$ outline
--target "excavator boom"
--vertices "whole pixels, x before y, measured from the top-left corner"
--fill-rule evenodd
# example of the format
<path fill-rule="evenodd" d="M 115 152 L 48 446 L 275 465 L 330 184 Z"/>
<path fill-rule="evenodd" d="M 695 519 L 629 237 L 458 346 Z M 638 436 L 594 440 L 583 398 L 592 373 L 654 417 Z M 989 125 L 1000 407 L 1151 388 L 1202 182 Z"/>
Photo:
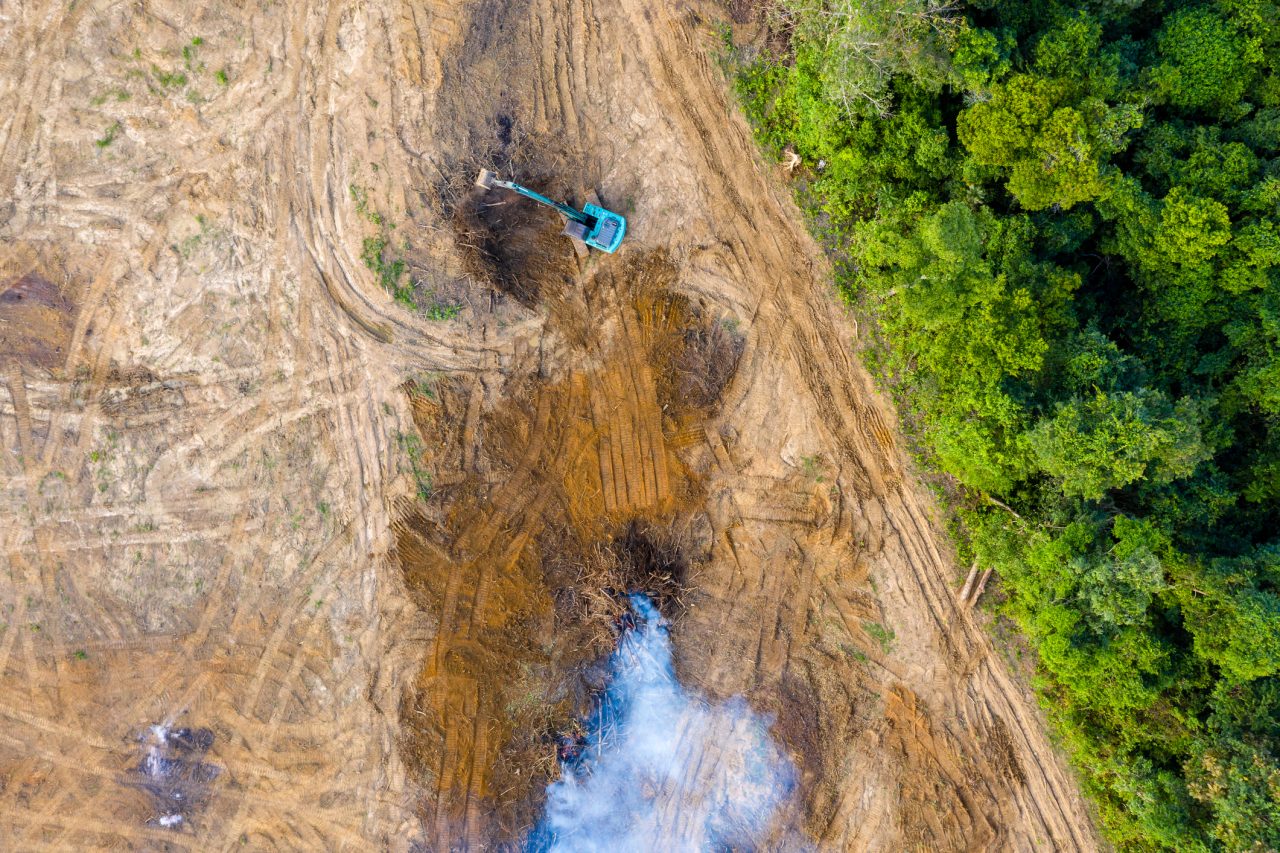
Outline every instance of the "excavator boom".
<path fill-rule="evenodd" d="M 499 179 L 496 174 L 488 170 L 481 170 L 475 182 L 477 186 L 487 189 L 498 187 L 507 189 L 536 202 L 553 208 L 568 220 L 564 233 L 577 242 L 610 253 L 616 251 L 626 232 L 626 219 L 620 215 L 592 203 L 585 205 L 584 210 L 580 211 L 570 206 L 553 200 L 537 192 L 512 181 Z"/>

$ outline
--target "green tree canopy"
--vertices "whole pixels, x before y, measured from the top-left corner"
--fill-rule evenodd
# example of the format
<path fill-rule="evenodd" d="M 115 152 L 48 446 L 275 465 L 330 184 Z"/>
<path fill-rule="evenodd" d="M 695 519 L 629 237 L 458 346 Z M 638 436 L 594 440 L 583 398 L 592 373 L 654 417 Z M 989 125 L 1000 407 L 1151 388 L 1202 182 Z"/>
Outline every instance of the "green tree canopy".
<path fill-rule="evenodd" d="M 999 571 L 1004 607 L 1037 650 L 1038 690 L 1113 843 L 1123 851 L 1280 851 L 1280 404 L 1280 5 L 1274 0 L 1103 0 L 1081 6 L 1049 0 L 975 0 L 959 11 L 902 0 L 871 3 L 784 0 L 789 52 L 759 59 L 738 82 L 762 142 L 799 153 L 798 185 L 816 231 L 836 257 L 840 288 L 873 329 L 870 363 L 899 405 L 922 458 L 954 505 L 961 553 Z"/>
<path fill-rule="evenodd" d="M 1065 494 L 1098 501 L 1110 490 L 1122 488 L 1143 479 L 1161 483 L 1189 475 L 1197 463 L 1208 457 L 1200 436 L 1199 414 L 1195 405 L 1187 399 L 1172 405 L 1159 391 L 1143 390 L 1136 392 L 1107 393 L 1100 391 L 1088 397 L 1059 404 L 1054 415 L 1041 421 L 1030 433 L 1030 446 L 1041 469 L 1058 479 Z"/>

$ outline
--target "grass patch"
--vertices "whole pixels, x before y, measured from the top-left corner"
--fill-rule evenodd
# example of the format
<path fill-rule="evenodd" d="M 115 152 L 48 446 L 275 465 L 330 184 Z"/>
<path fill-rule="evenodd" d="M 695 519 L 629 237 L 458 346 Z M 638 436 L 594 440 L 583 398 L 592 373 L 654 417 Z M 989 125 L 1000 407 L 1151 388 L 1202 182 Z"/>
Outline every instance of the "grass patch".
<path fill-rule="evenodd" d="M 190 43 L 182 48 L 182 55 L 185 69 L 190 72 L 197 73 L 203 72 L 206 67 L 204 63 L 199 60 L 197 50 L 205 41 L 200 37 L 194 37 Z"/>
<path fill-rule="evenodd" d="M 124 102 L 130 100 L 131 95 L 128 91 L 121 87 L 115 87 L 104 92 L 92 98 L 90 102 L 91 106 L 101 106 L 109 100 L 113 100 L 117 102 Z"/>
<path fill-rule="evenodd" d="M 167 72 L 160 68 L 156 64 L 151 64 L 151 74 L 156 83 L 163 89 L 168 90 L 177 89 L 186 86 L 189 81 L 187 74 L 181 71 Z"/>
<path fill-rule="evenodd" d="M 447 321 L 456 318 L 462 311 L 463 305 L 459 303 L 452 303 L 437 301 L 433 298 L 423 312 L 428 319 L 439 321 Z"/>
<path fill-rule="evenodd" d="M 433 479 L 430 471 L 421 466 L 421 462 L 424 450 L 421 440 L 416 433 L 409 433 L 397 432 L 396 437 L 397 444 L 408 456 L 410 467 L 416 486 L 417 498 L 425 503 L 430 499 L 433 493 Z"/>
<path fill-rule="evenodd" d="M 383 216 L 369 207 L 367 189 L 353 183 L 348 186 L 351 197 L 355 203 L 358 215 L 380 228 L 386 224 Z"/>
<path fill-rule="evenodd" d="M 863 628 L 868 634 L 879 643 L 885 654 L 889 654 L 892 650 L 896 636 L 895 631 L 875 622 L 863 622 Z"/>
<path fill-rule="evenodd" d="M 196 219 L 200 227 L 200 231 L 183 239 L 178 243 L 171 244 L 171 249 L 181 257 L 184 261 L 188 261 L 199 247 L 214 231 L 213 227 L 204 215 L 196 214 Z"/>
<path fill-rule="evenodd" d="M 102 137 L 95 140 L 93 144 L 100 149 L 104 149 L 110 146 L 116 139 L 122 129 L 121 123 L 117 120 L 107 129 Z"/>
<path fill-rule="evenodd" d="M 437 399 L 436 385 L 440 378 L 438 373 L 428 373 L 412 377 L 406 381 L 408 393 L 413 396 L 418 396 L 430 400 Z"/>
<path fill-rule="evenodd" d="M 430 291 L 422 301 L 415 297 L 416 284 L 407 277 L 408 267 L 407 262 L 395 254 L 393 245 L 387 234 L 397 226 L 388 222 L 385 216 L 374 209 L 370 202 L 368 190 L 353 182 L 348 189 L 358 215 L 377 228 L 379 233 L 363 238 L 360 257 L 365 266 L 376 275 L 381 286 L 390 293 L 398 303 L 435 321 L 447 321 L 459 316 L 464 305 L 438 299 Z M 408 250 L 408 242 L 404 241 L 402 248 Z"/>
<path fill-rule="evenodd" d="M 402 286 L 401 281 L 406 271 L 405 260 L 395 257 L 386 251 L 390 241 L 384 236 L 380 234 L 365 238 L 362 245 L 361 258 L 366 267 L 376 275 L 382 287 L 392 294 L 396 300 L 407 307 L 416 309 L 411 286 Z"/>

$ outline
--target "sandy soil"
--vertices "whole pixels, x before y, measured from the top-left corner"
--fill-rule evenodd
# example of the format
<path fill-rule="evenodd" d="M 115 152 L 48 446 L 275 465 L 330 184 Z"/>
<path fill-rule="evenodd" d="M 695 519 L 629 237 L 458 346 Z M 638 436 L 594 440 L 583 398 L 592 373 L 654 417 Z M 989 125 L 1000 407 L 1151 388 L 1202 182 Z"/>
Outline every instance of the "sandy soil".
<path fill-rule="evenodd" d="M 1095 849 L 1088 813 L 1031 700 L 979 628 L 928 497 L 905 464 L 891 416 L 855 360 L 855 329 L 833 304 L 825 268 L 774 171 L 761 162 L 714 63 L 716 7 L 640 0 L 206 3 L 29 0 L 0 6 L 0 541 L 0 847 L 7 849 L 482 849 L 520 837 L 554 768 L 555 739 L 590 699 L 616 608 L 608 584 L 651 583 L 672 619 L 681 679 L 715 697 L 740 693 L 777 718 L 775 731 L 800 768 L 800 796 L 775 836 L 799 832 L 824 849 Z M 469 188 L 476 166 L 492 166 L 580 203 L 593 191 L 631 221 L 623 252 L 578 261 L 551 216 Z M 404 265 L 416 311 L 394 300 L 361 258 L 378 235 Z"/>

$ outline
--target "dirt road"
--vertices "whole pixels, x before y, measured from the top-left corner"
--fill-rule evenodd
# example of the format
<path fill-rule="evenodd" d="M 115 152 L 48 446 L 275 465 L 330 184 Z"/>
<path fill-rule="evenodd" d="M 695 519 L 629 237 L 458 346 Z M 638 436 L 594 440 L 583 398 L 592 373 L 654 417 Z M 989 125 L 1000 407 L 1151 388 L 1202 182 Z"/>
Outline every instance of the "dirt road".
<path fill-rule="evenodd" d="M 1094 849 L 1086 810 L 1026 691 L 1015 682 L 957 594 L 962 578 L 896 442 L 893 421 L 853 357 L 853 328 L 833 304 L 823 264 L 777 177 L 758 157 L 714 63 L 713 7 L 685 4 L 563 2 L 59 3 L 31 0 L 0 7 L 0 385 L 0 541 L 9 568 L 0 578 L 0 846 L 6 849 L 480 849 L 521 835 L 554 768 L 554 736 L 588 700 L 616 602 L 603 592 L 608 583 L 663 583 L 682 680 L 715 696 L 740 693 L 777 718 L 775 732 L 800 768 L 800 798 L 783 821 L 824 849 Z M 631 221 L 624 251 L 580 262 L 555 234 L 555 220 L 468 188 L 477 165 L 494 166 L 581 203 L 592 190 Z M 411 284 L 412 311 L 378 280 Z"/>

